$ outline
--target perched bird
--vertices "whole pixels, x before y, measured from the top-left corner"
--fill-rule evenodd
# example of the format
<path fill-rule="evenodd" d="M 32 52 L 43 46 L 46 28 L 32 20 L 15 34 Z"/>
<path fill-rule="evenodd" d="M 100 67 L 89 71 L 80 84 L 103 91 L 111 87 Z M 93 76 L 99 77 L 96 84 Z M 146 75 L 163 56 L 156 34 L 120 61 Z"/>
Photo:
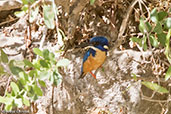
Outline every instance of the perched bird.
<path fill-rule="evenodd" d="M 91 46 L 85 47 L 89 49 L 88 50 L 85 54 L 83 58 L 83 61 L 81 69 L 81 74 L 79 78 L 80 80 L 80 78 L 84 78 L 84 76 L 89 72 L 96 80 L 96 76 L 92 73 L 92 70 L 95 70 L 101 66 L 104 62 L 106 58 L 107 52 L 109 48 L 108 46 L 109 46 L 107 38 L 106 38 L 102 36 L 97 36 L 90 39 L 90 45 Z"/>

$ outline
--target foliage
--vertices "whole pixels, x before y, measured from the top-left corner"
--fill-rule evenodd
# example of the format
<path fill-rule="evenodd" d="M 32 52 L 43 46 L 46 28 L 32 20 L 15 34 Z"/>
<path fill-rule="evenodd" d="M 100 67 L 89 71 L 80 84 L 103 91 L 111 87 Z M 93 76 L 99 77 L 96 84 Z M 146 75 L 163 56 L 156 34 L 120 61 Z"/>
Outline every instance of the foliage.
<path fill-rule="evenodd" d="M 53 11 L 53 7 L 49 5 L 44 5 L 43 7 L 43 11 L 45 24 L 48 28 L 53 29 L 54 29 L 55 25 L 54 23 L 54 19 L 55 15 Z"/>
<path fill-rule="evenodd" d="M 143 81 L 142 84 L 151 89 L 157 92 L 162 93 L 169 93 L 169 92 L 166 88 L 162 87 L 159 85 L 158 84 L 145 81 Z"/>
<path fill-rule="evenodd" d="M 0 97 L 0 102 L 5 104 L 5 110 L 11 110 L 14 106 L 20 107 L 24 105 L 29 106 L 30 106 L 30 102 L 32 102 L 38 99 L 38 97 L 43 95 L 42 89 L 39 87 L 46 87 L 46 85 L 44 81 L 48 79 L 53 85 L 55 85 L 59 84 L 62 79 L 62 77 L 58 70 L 59 67 L 64 67 L 68 65 L 70 60 L 66 59 L 61 59 L 57 62 L 54 54 L 50 52 L 46 49 L 42 51 L 38 48 L 34 48 L 33 51 L 35 54 L 39 56 L 39 59 L 32 62 L 26 59 L 22 61 L 23 65 L 24 66 L 20 67 L 17 65 L 18 61 L 12 60 L 8 61 L 8 56 L 1 49 L 1 61 L 8 66 L 12 74 L 16 76 L 16 80 L 10 84 L 12 91 L 8 93 L 9 92 L 5 93 L 5 97 Z M 41 24 L 39 24 L 38 17 L 43 17 L 44 23 L 48 29 L 54 29 L 55 27 L 56 26 L 58 41 L 59 45 L 62 46 L 64 45 L 63 40 L 62 38 L 66 38 L 64 33 L 61 29 L 60 30 L 56 24 L 55 26 L 55 20 L 57 23 L 58 19 L 57 17 L 58 13 L 58 9 L 55 4 L 53 0 L 51 0 L 51 4 L 49 4 L 43 3 L 46 1 L 28 0 L 22 0 L 23 6 L 20 11 L 15 12 L 15 15 L 20 18 L 28 14 L 28 20 L 30 24 L 35 23 L 39 25 L 37 26 L 42 26 L 42 22 Z M 5 69 L 4 69 L 3 65 L 0 64 L 0 75 L 6 73 Z M 7 102 L 3 99 L 9 99 L 9 102 Z M 28 71 L 25 70 L 28 69 L 32 69 Z M 39 2 L 40 4 L 35 3 L 35 2 Z"/>
<path fill-rule="evenodd" d="M 165 54 L 170 64 L 171 62 L 171 53 L 170 46 L 171 28 L 171 19 L 169 16 L 171 13 L 171 11 L 165 12 L 167 11 L 159 11 L 155 8 L 151 11 L 150 15 L 150 19 L 147 21 L 143 18 L 140 19 L 139 27 L 139 31 L 144 35 L 141 37 L 134 37 L 130 38 L 131 41 L 137 43 L 142 49 L 146 51 L 150 46 L 155 47 L 153 48 L 164 47 L 165 49 Z M 142 82 L 142 84 L 151 89 L 160 93 L 168 93 L 168 90 L 155 83 L 147 82 Z M 171 69 L 170 66 L 168 70 L 166 73 L 165 80 L 167 81 L 171 76 Z M 149 45 L 146 44 L 148 43 Z M 134 77 L 135 79 L 135 74 Z"/>
<path fill-rule="evenodd" d="M 58 85 L 62 79 L 62 77 L 58 70 L 59 67 L 64 67 L 68 65 L 69 64 L 69 60 L 67 59 L 62 59 L 57 62 L 55 58 L 55 55 L 48 50 L 46 49 L 42 51 L 37 48 L 34 48 L 33 50 L 35 54 L 39 55 L 40 56 L 38 60 L 33 60 L 33 62 L 30 62 L 30 61 L 26 59 L 22 61 L 23 65 L 23 68 L 16 65 L 17 61 L 13 60 L 8 61 L 8 56 L 5 54 L 3 50 L 1 50 L 1 56 L 0 56 L 2 63 L 8 65 L 8 66 L 12 74 L 16 76 L 17 78 L 16 80 L 11 82 L 10 85 L 10 86 L 12 90 L 8 92 L 6 92 L 4 97 L 0 96 L 0 103 L 4 103 L 5 105 L 5 110 L 9 111 L 10 110 L 15 106 L 19 108 L 23 106 L 23 105 L 28 106 L 30 106 L 30 102 L 32 102 L 38 99 L 38 97 L 43 95 L 43 93 L 41 87 L 46 87 L 45 79 L 46 81 L 48 78 L 53 85 Z M 1 62 L 0 69 L 0 74 L 2 74 L 5 72 L 2 64 Z M 29 69 L 32 69 L 28 71 L 25 70 L 29 68 Z"/>
<path fill-rule="evenodd" d="M 161 86 L 156 83 L 149 82 L 147 81 L 142 81 L 141 83 L 148 88 L 155 91 L 156 92 L 163 94 L 164 93 L 169 93 L 169 91 L 165 88 Z M 132 78 L 133 76 L 134 81 L 137 81 L 137 77 L 136 74 L 132 73 Z"/>
<path fill-rule="evenodd" d="M 95 1 L 96 0 L 90 0 L 90 5 L 93 5 Z"/>
<path fill-rule="evenodd" d="M 166 73 L 165 80 L 166 82 L 171 76 L 171 66 L 170 66 L 167 71 Z"/>
<path fill-rule="evenodd" d="M 21 11 L 14 12 L 16 13 L 14 14 L 18 17 L 23 17 L 30 9 L 30 13 L 29 22 L 32 23 L 35 21 L 36 21 L 36 19 L 39 13 L 39 7 L 41 6 L 37 5 L 36 7 L 32 8 L 29 7 L 34 3 L 35 3 L 36 0 L 22 0 L 23 6 L 21 9 Z M 58 11 L 55 4 L 54 5 L 53 0 L 52 1 L 53 4 L 49 5 L 44 4 L 42 7 L 43 8 L 43 12 L 44 22 L 46 26 L 50 29 L 54 29 L 55 27 L 55 23 L 54 18 L 55 20 L 55 14 L 59 13 L 58 12 Z"/>
<path fill-rule="evenodd" d="M 58 9 L 55 3 L 54 4 L 54 0 L 51 0 L 51 4 L 46 5 L 44 2 L 46 1 L 40 1 L 42 2 L 42 6 L 39 4 L 33 7 L 31 6 L 37 1 L 35 0 L 22 0 L 23 4 L 23 6 L 20 11 L 15 12 L 15 14 L 16 16 L 21 18 L 22 17 L 27 14 L 30 14 L 28 15 L 29 17 L 29 22 L 31 23 L 35 23 L 39 26 L 42 26 L 42 22 L 41 24 L 40 21 L 36 18 L 41 17 L 42 15 L 44 22 L 44 23 L 48 29 L 53 29 L 55 28 L 55 24 L 56 24 L 57 32 L 58 44 L 62 47 L 64 45 L 63 38 L 65 39 L 66 37 L 63 31 L 59 28 L 58 27 L 57 23 L 54 22 L 56 21 L 56 22 L 58 21 L 57 16 L 59 13 L 58 14 Z M 41 11 L 41 7 L 43 10 L 43 17 Z"/>
<path fill-rule="evenodd" d="M 150 20 L 146 22 L 145 21 L 142 17 L 140 20 L 139 27 L 140 32 L 143 33 L 143 37 L 139 38 L 137 37 L 132 37 L 130 40 L 133 42 L 135 42 L 145 50 L 147 50 L 148 46 L 147 48 L 147 40 L 148 42 L 147 38 L 149 38 L 149 41 L 152 46 L 156 48 L 160 46 L 159 45 L 166 47 L 168 42 L 166 40 L 167 32 L 169 35 L 169 29 L 171 29 L 171 18 L 166 16 L 168 16 L 168 13 L 164 11 L 162 11 L 158 12 L 156 8 L 154 9 L 153 9 L 150 16 Z"/>

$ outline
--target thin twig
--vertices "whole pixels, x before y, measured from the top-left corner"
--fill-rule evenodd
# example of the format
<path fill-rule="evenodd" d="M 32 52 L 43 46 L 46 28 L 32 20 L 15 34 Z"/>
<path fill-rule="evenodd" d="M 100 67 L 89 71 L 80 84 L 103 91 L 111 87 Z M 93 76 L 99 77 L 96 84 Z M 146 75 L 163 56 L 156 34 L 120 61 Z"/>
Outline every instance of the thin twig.
<path fill-rule="evenodd" d="M 144 7 L 145 7 L 148 14 L 148 18 L 147 16 L 145 23 L 146 22 L 150 19 L 150 12 L 147 6 L 145 5 L 144 0 L 140 0 L 139 3 L 141 2 L 141 5 L 142 3 Z"/>
<path fill-rule="evenodd" d="M 52 105 L 51 103 L 52 107 L 52 114 L 54 114 L 54 90 L 55 86 L 53 84 L 52 87 L 52 97 L 51 101 Z"/>
<path fill-rule="evenodd" d="M 150 36 L 148 32 L 146 30 L 145 34 L 147 37 L 148 42 L 147 40 L 149 47 L 150 51 L 152 51 L 152 62 L 154 63 L 155 69 L 157 67 L 156 62 L 154 58 L 154 56 L 151 43 L 150 40 Z M 139 0 L 139 6 L 142 14 L 145 18 L 142 8 L 142 5 L 140 4 L 144 4 L 143 5 L 146 9 L 148 13 L 148 17 L 145 22 L 147 22 L 149 20 L 150 16 L 150 12 L 145 4 L 143 0 Z"/>
<path fill-rule="evenodd" d="M 48 30 L 46 26 L 43 26 L 43 27 L 42 31 L 43 29 L 43 35 L 40 42 L 40 46 L 39 49 L 41 50 L 43 48 L 43 44 L 44 44 L 47 33 L 47 29 Z"/>
<path fill-rule="evenodd" d="M 127 26 L 128 20 L 131 14 L 134 7 L 138 1 L 139 0 L 134 0 L 129 7 L 125 17 L 122 22 L 119 32 L 118 37 L 115 44 L 117 44 L 110 50 L 112 51 L 116 48 L 120 46 L 121 45 L 123 40 L 124 40 L 123 33 L 124 35 Z"/>
<path fill-rule="evenodd" d="M 11 80 L 12 76 L 10 76 L 7 82 L 6 87 L 5 93 L 7 93 L 9 85 L 10 85 Z M 1 107 L 1 112 L 3 110 L 4 104 L 2 104 Z M 7 94 L 4 94 L 4 98 L 5 96 Z"/>
<path fill-rule="evenodd" d="M 171 99 L 165 100 L 161 100 L 151 99 L 151 97 L 144 96 L 141 92 L 142 99 L 147 101 L 154 102 L 159 102 L 163 103 L 170 102 L 171 100 Z"/>
<path fill-rule="evenodd" d="M 141 6 L 142 1 L 140 0 L 138 2 L 140 10 L 143 16 L 144 19 L 145 17 L 145 16 L 142 9 L 142 4 Z"/>
<path fill-rule="evenodd" d="M 5 24 L 10 23 L 19 19 L 20 18 L 16 18 L 11 20 L 10 20 L 0 23 L 0 27 L 1 26 Z"/>
<path fill-rule="evenodd" d="M 45 40 L 47 33 L 48 28 L 45 26 L 44 25 L 42 30 L 43 32 L 43 36 L 42 36 L 39 46 L 40 44 L 39 49 L 42 50 L 44 42 L 45 42 Z M 37 55 L 36 60 L 38 60 L 39 56 L 38 57 Z"/>
<path fill-rule="evenodd" d="M 56 29 L 57 35 L 58 33 L 58 19 L 56 11 L 56 6 L 54 0 L 52 0 L 53 7 L 53 11 L 55 15 L 55 19 Z"/>
<path fill-rule="evenodd" d="M 167 62 L 163 60 L 159 60 L 163 62 L 161 63 L 163 63 L 167 66 L 170 67 L 170 64 Z"/>
<path fill-rule="evenodd" d="M 26 44 L 26 48 L 30 48 L 29 47 L 31 43 L 32 36 L 31 35 L 31 24 L 29 20 L 30 19 L 31 11 L 31 7 L 29 3 L 28 5 L 28 26 L 27 31 Z"/>

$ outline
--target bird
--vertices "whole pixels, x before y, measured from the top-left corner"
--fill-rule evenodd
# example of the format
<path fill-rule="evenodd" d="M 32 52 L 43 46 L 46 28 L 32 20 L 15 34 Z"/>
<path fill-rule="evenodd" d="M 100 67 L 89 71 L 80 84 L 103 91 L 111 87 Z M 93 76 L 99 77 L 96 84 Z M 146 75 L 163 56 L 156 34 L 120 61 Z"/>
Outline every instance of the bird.
<path fill-rule="evenodd" d="M 82 78 L 84 78 L 87 73 L 90 73 L 96 80 L 96 75 L 92 73 L 92 70 L 95 70 L 102 66 L 102 65 L 104 62 L 107 56 L 107 53 L 109 49 L 109 44 L 107 38 L 103 36 L 96 36 L 90 39 L 90 45 L 85 48 L 88 48 L 88 50 L 84 55 L 82 64 L 81 69 L 81 76 L 80 74 L 79 79 Z"/>

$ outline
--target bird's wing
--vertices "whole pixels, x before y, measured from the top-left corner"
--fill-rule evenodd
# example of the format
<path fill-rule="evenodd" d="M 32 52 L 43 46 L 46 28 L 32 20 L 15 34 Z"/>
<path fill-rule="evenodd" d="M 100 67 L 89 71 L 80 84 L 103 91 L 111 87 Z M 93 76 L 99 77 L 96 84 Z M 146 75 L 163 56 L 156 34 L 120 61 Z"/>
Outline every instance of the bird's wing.
<path fill-rule="evenodd" d="M 95 56 L 96 52 L 96 51 L 91 48 L 89 48 L 87 52 L 85 54 L 83 58 L 83 62 L 81 68 L 81 74 L 79 78 L 80 78 L 84 77 L 85 73 L 84 75 L 83 66 L 84 63 L 88 58 L 92 53 L 92 56 Z"/>
<path fill-rule="evenodd" d="M 93 58 L 94 56 L 95 58 L 96 51 L 94 49 L 90 48 L 89 49 L 85 54 L 83 58 L 83 64 L 87 59 L 92 53 Z"/>

